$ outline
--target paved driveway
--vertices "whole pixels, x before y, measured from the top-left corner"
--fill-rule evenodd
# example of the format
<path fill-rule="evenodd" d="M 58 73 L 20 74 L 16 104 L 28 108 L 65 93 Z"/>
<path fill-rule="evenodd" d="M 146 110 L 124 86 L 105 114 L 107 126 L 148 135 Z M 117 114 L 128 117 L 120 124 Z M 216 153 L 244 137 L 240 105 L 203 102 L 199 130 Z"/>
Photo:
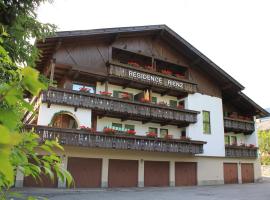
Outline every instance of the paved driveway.
<path fill-rule="evenodd" d="M 22 189 L 23 193 L 30 195 L 34 195 L 46 197 L 50 199 L 57 200 L 125 200 L 183 200 L 250 200 L 270 200 L 270 183 L 265 182 L 263 183 L 236 185 L 205 186 L 189 187 L 161 188 L 142 188 L 120 189 L 85 189 L 77 190 L 55 189 L 30 189 L 32 188 Z"/>

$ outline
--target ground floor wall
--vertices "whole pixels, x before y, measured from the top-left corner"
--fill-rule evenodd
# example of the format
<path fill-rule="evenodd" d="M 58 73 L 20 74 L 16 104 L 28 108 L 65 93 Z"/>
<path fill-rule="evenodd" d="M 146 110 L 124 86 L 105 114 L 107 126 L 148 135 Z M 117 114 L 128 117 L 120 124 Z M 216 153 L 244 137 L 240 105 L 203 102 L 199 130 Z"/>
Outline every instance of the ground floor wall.
<path fill-rule="evenodd" d="M 254 169 L 254 181 L 259 181 L 261 178 L 261 168 L 259 159 L 239 159 L 216 157 L 189 156 L 173 153 L 167 153 L 147 152 L 137 151 L 106 149 L 99 149 L 76 147 L 71 147 L 65 146 L 65 153 L 60 153 L 63 161 L 63 167 L 67 169 L 69 158 L 82 158 L 101 159 L 101 168 L 100 187 L 108 187 L 110 172 L 109 167 L 111 160 L 125 160 L 136 161 L 136 169 L 138 169 L 137 175 L 133 173 L 133 177 L 138 177 L 137 187 L 145 187 L 145 179 L 149 178 L 146 173 L 145 166 L 148 167 L 148 163 L 152 161 L 167 162 L 168 166 L 168 186 L 176 186 L 176 179 L 179 169 L 177 167 L 181 163 L 195 163 L 196 177 L 195 183 L 198 185 L 211 185 L 224 184 L 224 163 L 232 163 L 237 164 L 238 183 L 242 183 L 241 165 L 245 163 L 252 164 Z M 23 176 L 18 173 L 16 184 L 19 187 L 23 185 Z M 58 187 L 64 187 L 67 185 L 58 181 Z M 129 166 L 127 162 L 125 166 Z M 117 167 L 113 166 L 116 170 Z"/>

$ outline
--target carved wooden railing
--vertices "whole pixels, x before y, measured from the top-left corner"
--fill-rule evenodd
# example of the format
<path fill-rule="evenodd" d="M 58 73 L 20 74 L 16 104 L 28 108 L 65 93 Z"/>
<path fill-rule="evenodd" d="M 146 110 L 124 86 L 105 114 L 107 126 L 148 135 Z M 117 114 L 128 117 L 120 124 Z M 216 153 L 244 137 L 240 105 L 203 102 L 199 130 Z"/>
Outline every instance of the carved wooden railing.
<path fill-rule="evenodd" d="M 233 146 L 225 146 L 225 153 L 226 157 L 239 158 L 257 158 L 258 154 L 257 150 L 259 149 L 256 147 L 249 147 Z"/>
<path fill-rule="evenodd" d="M 51 88 L 47 91 L 43 92 L 42 98 L 42 102 L 46 102 L 49 106 L 52 103 L 59 104 L 68 105 L 76 107 L 88 108 L 96 111 L 100 111 L 102 115 L 118 117 L 126 119 L 130 119 L 149 122 L 163 123 L 165 124 L 180 125 L 182 124 L 187 125 L 190 123 L 196 123 L 197 119 L 197 115 L 199 112 L 190 110 L 182 109 L 175 108 L 148 103 L 144 103 L 133 101 L 125 100 L 117 98 L 99 95 L 75 91 L 67 90 L 56 88 Z"/>
<path fill-rule="evenodd" d="M 94 148 L 107 148 L 112 149 L 133 150 L 144 151 L 163 152 L 167 152 L 189 154 L 199 154 L 203 153 L 203 145 L 207 142 L 200 141 L 188 140 L 155 138 L 151 138 L 144 136 L 129 136 L 121 134 L 108 135 L 101 132 L 92 132 L 84 130 L 70 129 L 57 128 L 45 126 L 26 125 L 27 130 L 33 129 L 40 137 L 40 142 L 41 142 L 47 139 L 52 140 L 56 139 L 63 145 L 80 146 Z"/>
<path fill-rule="evenodd" d="M 243 120 L 239 119 L 235 119 L 226 117 L 224 117 L 224 125 L 225 131 L 229 131 L 242 133 L 249 134 L 253 133 L 255 130 L 254 122 L 252 121 Z"/>
<path fill-rule="evenodd" d="M 117 77 L 122 79 L 131 80 L 140 83 L 145 84 L 143 85 L 156 86 L 162 88 L 179 91 L 191 93 L 195 93 L 197 90 L 197 84 L 191 80 L 183 79 L 180 78 L 167 75 L 154 71 L 152 71 L 140 68 L 137 68 L 124 64 L 111 61 L 107 63 L 108 66 L 109 76 L 113 77 Z"/>

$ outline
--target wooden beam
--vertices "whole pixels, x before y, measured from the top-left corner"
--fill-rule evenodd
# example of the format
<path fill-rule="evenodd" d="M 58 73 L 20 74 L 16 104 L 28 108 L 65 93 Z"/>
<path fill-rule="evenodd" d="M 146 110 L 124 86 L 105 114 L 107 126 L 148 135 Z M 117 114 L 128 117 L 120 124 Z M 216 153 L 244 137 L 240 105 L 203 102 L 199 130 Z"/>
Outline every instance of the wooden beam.
<path fill-rule="evenodd" d="M 54 76 L 55 64 L 56 60 L 54 59 L 52 59 L 51 62 L 51 68 L 50 73 L 51 71 L 50 76 L 50 84 L 52 87 L 53 84 Z"/>

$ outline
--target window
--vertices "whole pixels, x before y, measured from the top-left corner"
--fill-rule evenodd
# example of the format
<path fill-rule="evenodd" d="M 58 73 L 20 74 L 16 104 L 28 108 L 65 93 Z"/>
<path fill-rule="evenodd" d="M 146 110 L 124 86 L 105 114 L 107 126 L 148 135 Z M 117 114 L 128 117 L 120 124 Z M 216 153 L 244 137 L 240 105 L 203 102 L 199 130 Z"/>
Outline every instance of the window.
<path fill-rule="evenodd" d="M 181 133 L 181 137 L 186 137 L 186 130 L 182 130 Z"/>
<path fill-rule="evenodd" d="M 203 111 L 203 133 L 208 134 L 212 133 L 211 132 L 210 117 L 210 112 L 208 111 Z"/>
<path fill-rule="evenodd" d="M 135 126 L 133 125 L 125 124 L 125 130 L 135 130 Z"/>
<path fill-rule="evenodd" d="M 231 145 L 237 145 L 237 137 L 235 136 L 231 136 L 230 140 L 231 138 Z"/>
<path fill-rule="evenodd" d="M 157 129 L 158 130 L 157 128 L 149 127 L 149 132 L 153 132 L 157 134 L 158 133 Z"/>
<path fill-rule="evenodd" d="M 133 94 L 131 93 L 119 91 L 113 91 L 113 97 L 125 99 L 129 100 L 133 100 Z"/>
<path fill-rule="evenodd" d="M 119 131 L 122 131 L 122 124 L 116 123 L 112 123 L 112 128 Z"/>
<path fill-rule="evenodd" d="M 230 145 L 230 136 L 225 136 L 225 145 Z"/>
<path fill-rule="evenodd" d="M 177 105 L 177 101 L 173 100 L 170 100 L 170 105 L 171 107 L 175 107 L 176 109 Z"/>
<path fill-rule="evenodd" d="M 163 138 L 167 135 L 168 135 L 168 129 L 160 129 L 160 137 Z"/>
<path fill-rule="evenodd" d="M 82 91 L 90 93 L 95 93 L 95 86 L 93 86 L 82 84 L 73 83 L 72 86 L 72 90 L 77 91 Z"/>
<path fill-rule="evenodd" d="M 152 103 L 157 103 L 157 97 L 152 97 Z"/>

